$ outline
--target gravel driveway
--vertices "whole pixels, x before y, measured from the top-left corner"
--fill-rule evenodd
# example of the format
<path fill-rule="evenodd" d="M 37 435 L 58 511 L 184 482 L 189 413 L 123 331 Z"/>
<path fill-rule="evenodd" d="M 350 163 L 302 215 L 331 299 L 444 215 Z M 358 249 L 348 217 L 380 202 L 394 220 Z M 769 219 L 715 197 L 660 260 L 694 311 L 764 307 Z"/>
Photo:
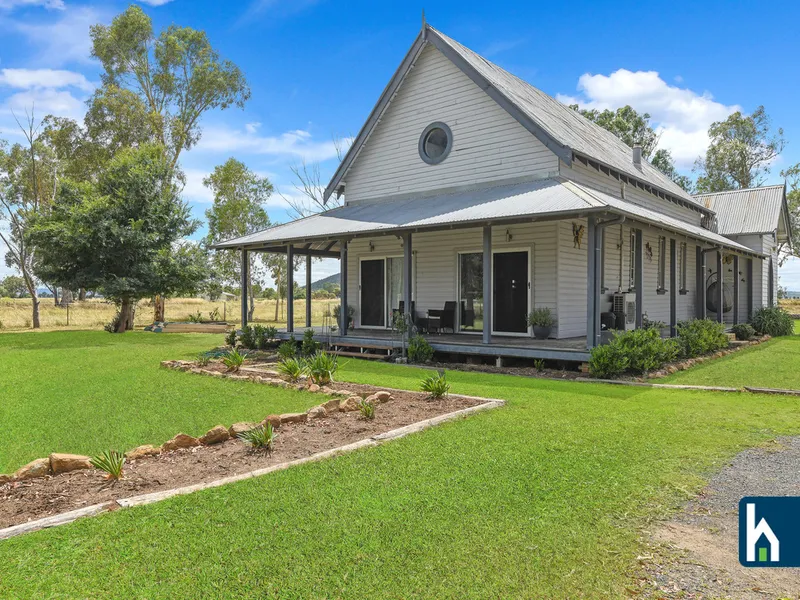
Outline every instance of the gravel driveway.
<path fill-rule="evenodd" d="M 735 457 L 731 464 L 714 476 L 703 493 L 687 504 L 684 510 L 669 522 L 662 525 L 650 535 L 654 558 L 643 557 L 642 561 L 646 574 L 644 597 L 659 598 L 734 598 L 739 599 L 800 598 L 800 569 L 774 568 L 743 568 L 738 561 L 738 503 L 743 496 L 800 496 L 800 437 L 779 439 L 761 448 L 746 450 Z"/>

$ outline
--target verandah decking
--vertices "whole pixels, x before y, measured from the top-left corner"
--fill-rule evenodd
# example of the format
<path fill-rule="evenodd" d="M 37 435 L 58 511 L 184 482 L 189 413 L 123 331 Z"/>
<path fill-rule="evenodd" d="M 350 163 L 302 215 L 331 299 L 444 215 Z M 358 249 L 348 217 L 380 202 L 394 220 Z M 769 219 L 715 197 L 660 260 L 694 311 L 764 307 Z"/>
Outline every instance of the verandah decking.
<path fill-rule="evenodd" d="M 484 344 L 480 334 L 468 333 L 432 333 L 422 335 L 437 352 L 465 355 L 497 358 L 509 357 L 534 359 L 538 358 L 576 362 L 586 362 L 589 357 L 585 337 L 540 340 L 530 337 L 524 337 L 493 335 L 490 344 Z M 328 333 L 321 327 L 313 327 L 317 341 L 329 343 L 332 347 L 363 348 L 368 349 L 373 346 L 397 348 L 401 348 L 401 339 L 398 333 L 389 330 L 357 328 L 348 331 L 346 336 Z M 279 339 L 286 340 L 293 334 L 298 341 L 302 336 L 305 328 L 296 327 L 294 334 L 282 329 L 278 332 Z"/>

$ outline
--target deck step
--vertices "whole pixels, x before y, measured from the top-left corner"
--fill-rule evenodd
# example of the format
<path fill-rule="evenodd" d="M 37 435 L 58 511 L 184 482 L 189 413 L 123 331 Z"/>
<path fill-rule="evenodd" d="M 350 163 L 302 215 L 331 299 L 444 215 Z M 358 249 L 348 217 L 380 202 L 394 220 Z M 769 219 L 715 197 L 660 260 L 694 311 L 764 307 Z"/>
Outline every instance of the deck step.
<path fill-rule="evenodd" d="M 340 356 L 359 358 L 377 360 L 383 360 L 387 358 L 387 355 L 382 355 L 370 353 L 354 352 L 350 352 L 338 350 L 334 350 L 329 353 Z"/>
<path fill-rule="evenodd" d="M 392 345 L 386 344 L 363 343 L 357 342 L 350 343 L 345 341 L 346 342 L 335 342 L 334 345 L 338 347 L 361 348 L 375 349 L 384 350 L 392 350 Z"/>

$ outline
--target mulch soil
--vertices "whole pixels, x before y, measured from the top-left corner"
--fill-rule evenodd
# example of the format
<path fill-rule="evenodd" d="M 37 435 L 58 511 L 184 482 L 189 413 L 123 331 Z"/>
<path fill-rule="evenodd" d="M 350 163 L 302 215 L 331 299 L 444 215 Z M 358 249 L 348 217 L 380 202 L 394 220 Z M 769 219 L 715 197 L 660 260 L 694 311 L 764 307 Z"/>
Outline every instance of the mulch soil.
<path fill-rule="evenodd" d="M 278 429 L 274 449 L 271 454 L 252 450 L 240 440 L 233 439 L 212 446 L 199 446 L 126 462 L 123 480 L 112 484 L 106 481 L 103 473 L 94 469 L 76 471 L 58 475 L 0 485 L 0 528 L 6 527 L 66 512 L 99 503 L 211 481 L 297 459 L 364 439 L 437 416 L 480 404 L 480 400 L 453 395 L 442 399 L 429 400 L 423 393 L 392 391 L 392 400 L 377 405 L 374 420 L 367 420 L 357 411 L 331 413 L 325 417 L 301 423 L 284 423 Z M 344 384 L 334 387 L 365 397 L 382 389 L 368 385 Z M 319 393 L 320 404 L 333 397 Z"/>

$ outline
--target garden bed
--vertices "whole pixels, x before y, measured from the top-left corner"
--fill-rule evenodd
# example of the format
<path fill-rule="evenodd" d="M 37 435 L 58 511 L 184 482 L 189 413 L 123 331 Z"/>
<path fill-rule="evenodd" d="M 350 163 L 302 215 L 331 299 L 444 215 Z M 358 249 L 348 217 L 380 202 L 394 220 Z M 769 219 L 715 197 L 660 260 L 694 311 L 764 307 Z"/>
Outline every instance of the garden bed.
<path fill-rule="evenodd" d="M 95 469 L 81 470 L 45 477 L 11 482 L 0 486 L 0 529 L 105 502 L 212 481 L 306 457 L 362 440 L 435 417 L 482 404 L 481 399 L 452 395 L 436 400 L 430 400 L 422 393 L 391 390 L 391 400 L 377 405 L 374 420 L 367 420 L 357 411 L 330 411 L 323 417 L 298 423 L 284 422 L 278 428 L 273 452 L 269 454 L 252 450 L 241 441 L 234 438 L 212 445 L 199 445 L 126 461 L 124 479 L 113 484 L 106 481 L 103 473 Z M 383 389 L 365 385 L 347 384 L 345 394 L 365 397 Z"/>

